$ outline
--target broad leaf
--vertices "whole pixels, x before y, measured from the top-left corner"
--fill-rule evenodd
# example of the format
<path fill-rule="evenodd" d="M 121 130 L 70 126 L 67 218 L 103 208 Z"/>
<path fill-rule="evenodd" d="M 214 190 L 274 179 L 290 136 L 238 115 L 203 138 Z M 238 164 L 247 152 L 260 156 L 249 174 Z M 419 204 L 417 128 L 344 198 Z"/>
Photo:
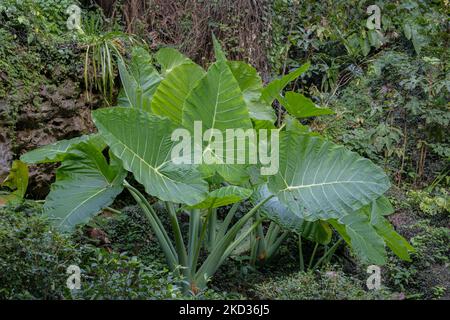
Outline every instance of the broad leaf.
<path fill-rule="evenodd" d="M 75 225 L 88 221 L 94 215 L 103 208 L 111 204 L 115 198 L 123 189 L 122 184 L 127 172 L 120 166 L 113 163 L 108 164 L 102 153 L 96 147 L 89 143 L 83 142 L 74 147 L 71 154 L 63 161 L 61 166 L 57 169 L 56 181 L 52 186 L 44 206 L 44 213 L 50 217 L 58 228 L 63 231 L 69 231 L 73 229 Z"/>
<path fill-rule="evenodd" d="M 158 63 L 161 67 L 161 74 L 165 75 L 169 74 L 175 68 L 180 65 L 185 64 L 193 64 L 192 60 L 191 60 L 174 48 L 167 47 L 159 49 L 155 56 Z"/>
<path fill-rule="evenodd" d="M 390 223 L 382 216 L 391 213 L 392 207 L 386 197 L 382 196 L 371 203 L 343 218 L 338 221 L 334 220 L 329 221 L 338 232 L 343 236 L 344 240 L 352 246 L 356 254 L 366 262 L 382 264 L 386 260 L 384 245 L 385 244 L 400 258 L 407 261 L 411 261 L 409 253 L 414 252 L 414 248 L 400 235 L 394 229 Z M 377 236 L 373 235 L 375 231 Z"/>
<path fill-rule="evenodd" d="M 252 127 L 247 108 L 239 84 L 234 77 L 226 62 L 222 61 L 218 61 L 210 67 L 205 77 L 200 80 L 187 97 L 183 111 L 183 125 L 192 131 L 194 127 L 194 121 L 202 121 L 203 125 L 203 130 L 210 129 L 218 129 L 224 131 L 229 128 L 239 128 L 246 129 Z"/>
<path fill-rule="evenodd" d="M 275 222 L 286 230 L 289 230 L 309 240 L 323 244 L 327 244 L 331 241 L 332 231 L 326 222 L 322 221 L 309 222 L 304 220 L 299 214 L 291 210 L 285 205 L 279 201 L 278 197 L 273 197 L 262 206 L 260 210 L 267 218 Z M 266 185 L 261 185 L 256 189 L 251 198 L 252 203 L 256 204 L 271 195 Z"/>
<path fill-rule="evenodd" d="M 229 61 L 228 65 L 238 83 L 243 95 L 249 111 L 250 117 L 256 120 L 264 120 L 273 124 L 276 120 L 275 112 L 270 103 L 267 103 L 261 99 L 262 81 L 255 68 L 241 61 Z"/>
<path fill-rule="evenodd" d="M 286 93 L 285 97 L 280 99 L 280 101 L 282 104 L 290 114 L 298 118 L 304 118 L 325 115 L 333 114 L 334 113 L 331 109 L 327 108 L 321 108 L 316 106 L 313 101 L 299 93 L 289 91 L 291 92 Z"/>
<path fill-rule="evenodd" d="M 58 162 L 62 161 L 71 148 L 83 142 L 89 141 L 97 146 L 99 150 L 104 148 L 104 144 L 100 136 L 96 134 L 92 135 L 86 135 L 68 140 L 62 140 L 55 143 L 44 146 L 26 153 L 20 157 L 21 161 L 30 164 L 47 163 Z"/>
<path fill-rule="evenodd" d="M 280 78 L 272 81 L 262 90 L 262 99 L 270 104 L 276 99 L 280 96 L 281 91 L 292 81 L 298 78 L 302 74 L 308 70 L 310 66 L 309 61 L 303 65 L 299 67 L 299 68 Z"/>
<path fill-rule="evenodd" d="M 375 212 L 380 215 L 385 216 L 389 215 L 393 213 L 394 213 L 394 209 L 387 197 L 383 196 L 380 197 L 372 202 L 372 212 Z"/>
<path fill-rule="evenodd" d="M 203 209 L 220 207 L 235 203 L 248 198 L 252 194 L 252 190 L 240 187 L 234 186 L 226 186 L 221 188 L 214 190 L 210 192 L 205 200 L 198 204 L 192 207 L 193 208 Z"/>
<path fill-rule="evenodd" d="M 361 209 L 366 215 L 370 217 L 370 221 L 371 225 L 375 228 L 376 232 L 383 238 L 387 245 L 396 255 L 402 259 L 407 261 L 411 261 L 410 257 L 409 252 L 415 252 L 414 248 L 399 234 L 395 231 L 393 227 L 387 219 L 382 216 L 392 213 L 389 206 L 391 206 L 388 200 L 384 197 L 380 197 L 380 198 L 372 202 L 372 204 L 365 207 L 366 208 Z"/>
<path fill-rule="evenodd" d="M 160 75 L 152 65 L 151 57 L 145 49 L 138 47 L 133 49 L 131 62 L 127 67 L 121 58 L 118 59 L 118 68 L 123 86 L 123 90 L 118 100 L 119 106 L 135 107 L 150 112 L 151 110 L 150 106 L 152 97 L 162 79 Z"/>
<path fill-rule="evenodd" d="M 293 131 L 281 132 L 280 143 L 279 173 L 269 178 L 269 188 L 271 192 L 275 193 L 282 202 L 305 219 L 311 221 L 322 219 L 339 218 L 356 210 L 370 203 L 384 193 L 389 187 L 389 181 L 383 170 L 376 166 L 370 161 L 340 146 L 316 136 L 301 134 Z"/>
<path fill-rule="evenodd" d="M 114 154 L 122 161 L 125 168 L 133 173 L 136 180 L 142 184 L 148 193 L 164 201 L 169 201 L 191 205 L 201 202 L 207 196 L 207 183 L 203 181 L 200 174 L 194 167 L 189 165 L 175 164 L 171 158 L 171 152 L 175 143 L 171 139 L 172 132 L 175 128 L 169 119 L 158 117 L 136 109 L 115 107 L 117 108 L 100 109 L 93 112 L 93 119 L 98 129 Z"/>
<path fill-rule="evenodd" d="M 248 129 L 253 127 L 249 116 L 247 107 L 238 83 L 235 79 L 226 62 L 221 60 L 213 64 L 209 69 L 205 77 L 203 77 L 191 91 L 186 100 L 183 110 L 183 125 L 192 132 L 194 132 L 194 121 L 201 121 L 203 134 L 208 129 L 218 129 L 223 137 L 223 142 L 227 147 L 232 144 L 225 143 L 226 139 L 225 134 L 227 129 Z M 227 181 L 232 182 L 236 179 L 236 171 L 244 172 L 246 168 L 242 166 L 242 171 L 239 167 L 232 164 L 224 164 L 227 151 L 224 149 L 222 154 L 218 154 L 210 148 L 208 148 L 215 139 L 211 132 L 209 137 L 204 138 L 203 151 L 203 156 L 207 151 L 215 161 L 217 170 Z M 235 157 L 237 157 L 237 152 L 235 152 Z M 236 141 L 236 145 L 240 142 Z"/>
<path fill-rule="evenodd" d="M 151 106 L 154 113 L 163 116 L 165 116 L 172 120 L 176 124 L 181 125 L 182 121 L 182 111 L 184 102 L 190 91 L 205 74 L 204 70 L 199 66 L 193 63 L 182 64 L 174 68 L 161 83 L 158 87 L 153 97 Z"/>
<path fill-rule="evenodd" d="M 372 213 L 371 216 L 370 221 L 373 226 L 378 234 L 383 238 L 387 245 L 397 256 L 406 261 L 411 261 L 410 257 L 409 252 L 415 252 L 414 248 L 399 234 L 395 231 L 391 224 L 383 217 L 381 215 Z"/>
<path fill-rule="evenodd" d="M 370 223 L 368 218 L 363 214 L 353 214 L 342 217 L 339 221 L 333 220 L 328 220 L 338 232 L 342 235 L 344 239 L 351 247 L 359 258 L 364 262 L 382 265 L 386 263 L 386 255 L 385 244 L 382 238 L 377 233 Z"/>
<path fill-rule="evenodd" d="M 7 177 L 3 182 L 1 186 L 9 188 L 12 192 L 8 194 L 4 195 L 0 195 L 0 205 L 5 203 L 9 203 L 18 201 L 22 201 L 25 196 L 28 185 L 29 172 L 26 164 L 19 160 L 14 160 L 11 167 L 10 171 Z"/>

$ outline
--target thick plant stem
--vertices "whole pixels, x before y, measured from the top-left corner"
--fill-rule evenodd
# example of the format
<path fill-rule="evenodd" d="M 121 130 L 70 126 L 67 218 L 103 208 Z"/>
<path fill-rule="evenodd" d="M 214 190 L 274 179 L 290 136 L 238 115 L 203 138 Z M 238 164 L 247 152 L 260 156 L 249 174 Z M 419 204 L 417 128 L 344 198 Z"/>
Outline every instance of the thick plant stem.
<path fill-rule="evenodd" d="M 286 231 L 280 236 L 271 244 L 270 245 L 267 250 L 267 260 L 270 260 L 277 251 L 281 244 L 290 232 Z"/>
<path fill-rule="evenodd" d="M 156 235 L 167 260 L 170 270 L 176 271 L 179 264 L 177 255 L 175 249 L 172 244 L 168 235 L 161 222 L 157 216 L 153 209 L 143 195 L 136 189 L 130 185 L 125 180 L 124 184 L 138 204 L 144 212 Z"/>
<path fill-rule="evenodd" d="M 197 259 L 198 261 L 197 249 L 200 245 L 199 241 L 200 241 L 199 233 L 200 229 L 201 215 L 201 210 L 195 209 L 190 212 L 189 228 L 188 257 L 188 267 L 190 271 L 190 278 L 193 278 L 196 269 Z"/>
<path fill-rule="evenodd" d="M 313 268 L 315 269 L 321 265 L 325 260 L 332 256 L 338 247 L 339 245 L 343 240 L 341 237 L 331 248 L 327 250 L 324 254 L 317 262 L 314 266 Z"/>
<path fill-rule="evenodd" d="M 316 253 L 319 243 L 316 243 L 313 250 L 312 254 L 310 258 L 309 264 L 308 265 L 308 269 L 311 269 L 312 265 L 313 262 L 315 257 Z"/>
<path fill-rule="evenodd" d="M 235 203 L 233 205 L 227 214 L 227 215 L 223 221 L 217 234 L 217 239 L 219 239 L 223 238 L 235 214 L 239 206 L 239 202 Z"/>
<path fill-rule="evenodd" d="M 262 223 L 257 224 L 257 255 L 258 261 L 262 262 L 266 259 L 267 255 L 267 251 L 266 240 L 263 229 Z M 263 221 L 260 217 L 259 213 L 256 213 L 256 219 Z"/>
<path fill-rule="evenodd" d="M 259 202 L 257 205 L 256 205 L 240 219 L 230 229 L 223 238 L 219 239 L 213 250 L 201 266 L 197 272 L 195 276 L 196 282 L 199 288 L 203 288 L 206 284 L 208 280 L 220 266 L 223 261 L 227 258 L 231 251 L 227 250 L 231 245 L 234 247 L 238 245 L 244 238 L 240 237 L 238 242 L 234 242 L 236 236 L 248 220 L 252 218 L 256 213 L 261 206 L 273 197 L 272 195 Z M 260 221 L 256 222 L 260 224 Z"/>
<path fill-rule="evenodd" d="M 208 247 L 210 251 L 213 249 L 216 241 L 217 225 L 217 209 L 213 208 L 209 210 L 207 224 L 208 222 Z"/>
<path fill-rule="evenodd" d="M 166 208 L 168 212 L 173 231 L 177 253 L 179 258 L 179 262 L 183 268 L 183 273 L 187 276 L 187 254 L 182 235 L 176 212 L 172 203 L 165 202 Z"/>
<path fill-rule="evenodd" d="M 304 260 L 303 252 L 302 248 L 302 244 L 301 235 L 299 235 L 298 238 L 299 256 L 300 271 L 305 271 Z"/>

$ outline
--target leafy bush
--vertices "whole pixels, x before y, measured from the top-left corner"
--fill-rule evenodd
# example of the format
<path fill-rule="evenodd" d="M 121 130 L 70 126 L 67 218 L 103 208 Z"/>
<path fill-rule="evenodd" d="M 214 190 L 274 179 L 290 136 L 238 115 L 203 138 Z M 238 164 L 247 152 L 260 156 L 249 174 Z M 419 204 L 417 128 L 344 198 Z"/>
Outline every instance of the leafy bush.
<path fill-rule="evenodd" d="M 76 247 L 68 237 L 54 231 L 46 220 L 41 217 L 41 207 L 31 204 L 26 204 L 16 207 L 0 207 L 0 298 L 5 299 L 62 299 L 65 294 L 66 268 L 77 261 L 78 257 Z"/>
<path fill-rule="evenodd" d="M 367 1 L 350 2 L 343 0 L 321 3 L 314 1 L 281 1 L 273 2 L 274 16 L 274 43 L 271 59 L 275 70 L 288 70 L 298 66 L 298 61 L 307 58 L 312 60 L 313 67 L 301 81 L 307 94 L 318 96 L 318 101 L 336 111 L 336 117 L 327 117 L 316 121 L 316 126 L 332 136 L 334 140 L 341 142 L 387 168 L 399 184 L 404 181 L 417 183 L 444 172 L 450 154 L 448 134 L 445 134 L 450 118 L 447 102 L 450 89 L 448 73 L 448 30 L 447 21 L 448 3 L 431 1 L 377 2 L 381 10 L 381 31 L 367 30 L 366 23 L 368 16 L 365 9 L 374 3 Z"/>
<path fill-rule="evenodd" d="M 55 219 L 55 224 L 62 230 L 71 231 L 76 224 L 88 221 L 97 211 L 112 203 L 115 197 L 126 188 L 143 210 L 161 246 L 170 270 L 181 274 L 188 284 L 184 289 L 197 293 L 205 288 L 207 283 L 219 267 L 248 235 L 257 233 L 259 240 L 254 253 L 259 257 L 271 256 L 285 235 L 278 230 L 283 228 L 325 245 L 331 241 L 332 226 L 364 261 L 384 264 L 386 257 L 386 245 L 404 260 L 409 260 L 409 252 L 414 249 L 397 233 L 383 216 L 392 213 L 393 209 L 383 194 L 390 186 L 385 173 L 369 161 L 312 133 L 296 120 L 331 113 L 329 109 L 317 107 L 310 99 L 292 90 L 281 96 L 281 91 L 310 67 L 308 63 L 265 86 L 254 68 L 240 61 L 228 61 L 218 41 L 214 39 L 216 62 L 206 71 L 174 49 L 162 48 L 155 56 L 158 66 L 152 66 L 152 57 L 142 48 L 135 48 L 129 66 L 119 59 L 119 67 L 123 88 L 117 107 L 94 111 L 93 119 L 100 133 L 67 140 L 29 152 L 20 158 L 27 163 L 63 162 L 44 206 L 45 214 Z M 225 130 L 230 129 L 255 129 L 261 134 L 267 134 L 266 127 L 280 135 L 280 169 L 268 178 L 257 172 L 264 169 L 252 164 L 243 165 L 236 162 L 237 152 L 233 152 L 233 165 L 224 160 L 225 154 L 211 153 L 212 160 L 199 166 L 176 163 L 173 154 L 176 145 L 172 138 L 174 130 L 181 126 L 188 132 L 195 132 L 196 121 L 204 122 L 203 129 Z M 171 224 L 173 241 L 147 197 L 126 180 L 127 171 L 132 172 L 136 180 L 144 186 L 147 193 L 163 201 Z M 288 109 L 284 124 L 280 123 L 270 106 L 276 100 Z M 236 212 L 239 202 L 251 197 L 253 207 L 236 220 Z M 179 216 L 185 214 L 189 217 L 188 236 L 183 237 Z M 265 218 L 274 222 L 264 236 L 259 209 Z M 217 208 L 233 204 L 222 221 L 218 221 Z M 217 150 L 212 135 L 204 141 L 206 150 Z M 191 156 L 191 145 L 183 157 Z M 108 157 L 101 153 L 109 146 Z M 292 156 L 292 150 L 297 150 L 299 154 Z"/>
<path fill-rule="evenodd" d="M 24 31 L 27 42 L 30 43 L 34 41 L 36 37 L 45 38 L 60 35 L 67 32 L 66 22 L 68 17 L 66 11 L 69 6 L 73 4 L 77 4 L 77 1 L 71 0 L 4 0 L 0 5 L 0 21 L 5 28 L 17 31 Z"/>
<path fill-rule="evenodd" d="M 449 291 L 443 291 L 438 289 L 441 287 L 447 288 L 450 284 L 450 274 L 448 267 L 450 253 L 448 244 L 450 240 L 450 233 L 448 227 L 439 227 L 433 226 L 428 220 L 421 220 L 406 227 L 407 232 L 413 232 L 414 236 L 410 240 L 418 252 L 413 254 L 414 264 L 405 264 L 392 257 L 387 265 L 386 273 L 388 285 L 392 288 L 405 293 L 406 298 L 430 299 L 435 298 L 449 297 Z"/>
<path fill-rule="evenodd" d="M 125 253 L 121 253 L 109 252 L 104 249 L 94 249 L 89 248 L 86 252 L 82 252 L 81 265 L 82 267 L 81 290 L 72 290 L 71 297 L 75 299 L 174 299 L 182 296 L 181 287 L 176 283 L 180 283 L 180 279 L 174 278 L 163 265 L 156 262 L 144 264 L 140 259 L 135 256 L 130 257 Z"/>
<path fill-rule="evenodd" d="M 0 280 L 1 284 L 0 293 L 0 299 L 172 299 L 181 297 L 180 283 L 181 279 L 175 277 L 157 260 L 146 260 L 145 266 L 140 258 L 130 255 L 125 252 L 119 253 L 76 242 L 71 238 L 54 230 L 47 219 L 41 215 L 41 207 L 31 202 L 27 202 L 23 205 L 12 207 L 0 207 Z M 81 289 L 70 291 L 65 284 L 69 275 L 65 272 L 70 265 L 78 265 L 81 270 Z"/>
<path fill-rule="evenodd" d="M 408 194 L 414 203 L 418 205 L 420 209 L 425 215 L 434 216 L 438 214 L 449 214 L 450 210 L 450 196 L 448 191 L 444 188 L 437 188 L 434 192 L 420 191 L 410 191 Z"/>
<path fill-rule="evenodd" d="M 272 278 L 255 285 L 253 290 L 256 297 L 260 299 L 291 300 L 358 300 L 381 299 L 389 299 L 393 296 L 384 288 L 372 291 L 366 291 L 364 282 L 352 277 L 345 275 L 342 271 L 330 269 L 324 271 L 304 272 Z"/>

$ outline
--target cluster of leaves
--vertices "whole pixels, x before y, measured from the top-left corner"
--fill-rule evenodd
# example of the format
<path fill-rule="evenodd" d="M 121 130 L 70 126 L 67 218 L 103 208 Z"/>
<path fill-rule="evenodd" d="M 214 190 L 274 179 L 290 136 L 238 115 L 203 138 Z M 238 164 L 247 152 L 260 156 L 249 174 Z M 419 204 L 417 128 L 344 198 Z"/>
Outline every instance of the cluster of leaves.
<path fill-rule="evenodd" d="M 380 264 L 386 261 L 386 245 L 402 258 L 409 261 L 409 252 L 414 249 L 397 233 L 383 216 L 394 212 L 388 200 L 381 195 L 390 187 L 385 173 L 369 161 L 312 133 L 296 119 L 332 113 L 329 109 L 317 107 L 312 101 L 294 90 L 281 95 L 283 88 L 309 69 L 307 64 L 265 86 L 254 68 L 240 61 L 228 61 L 218 42 L 215 41 L 216 62 L 206 71 L 174 49 L 163 48 L 155 55 L 157 67 L 152 64 L 153 58 L 142 48 L 135 48 L 129 66 L 119 59 L 119 70 L 123 84 L 117 107 L 94 111 L 92 116 L 100 134 L 62 141 L 25 154 L 20 158 L 27 163 L 63 162 L 44 206 L 45 213 L 63 230 L 71 230 L 75 224 L 85 222 L 101 209 L 110 204 L 125 186 L 144 210 L 165 254 L 170 270 L 176 270 L 180 264 L 193 292 L 204 287 L 209 278 L 241 242 L 254 230 L 263 235 L 261 220 L 256 213 L 260 207 L 265 217 L 281 227 L 322 243 L 330 243 L 333 227 L 363 260 Z M 272 129 L 280 133 L 279 170 L 268 177 L 258 174 L 259 166 L 237 164 L 238 152 L 233 152 L 235 159 L 234 164 L 227 163 L 214 144 L 213 133 L 202 142 L 212 163 L 197 165 L 175 164 L 171 151 L 178 145 L 171 138 L 174 129 L 181 127 L 193 134 L 195 121 L 202 121 L 203 130 L 252 129 Z M 142 194 L 125 180 L 128 171 L 133 172 L 135 180 L 143 185 L 147 193 L 165 202 L 172 225 L 175 241 L 173 245 L 158 216 Z M 236 206 L 232 207 L 223 222 L 218 223 L 216 208 L 244 200 L 250 197 L 255 206 L 231 226 Z M 270 105 L 275 99 L 290 112 L 285 117 L 286 123 L 279 128 L 274 125 L 276 117 Z M 176 212 L 188 212 L 190 221 L 188 246 L 185 247 Z M 203 245 L 210 252 L 197 270 L 197 262 Z M 258 247 L 258 256 L 265 256 L 267 252 L 264 243 Z M 255 217 L 254 223 L 243 232 L 245 224 Z M 109 149 L 108 159 L 102 153 L 107 145 Z M 191 156 L 191 145 L 182 157 Z"/>
<path fill-rule="evenodd" d="M 375 161 L 386 166 L 399 182 L 423 180 L 444 170 L 449 157 L 449 141 L 446 133 L 449 122 L 448 98 L 450 90 L 448 72 L 448 26 L 447 21 L 448 3 L 431 1 L 409 1 L 398 3 L 377 2 L 381 15 L 381 30 L 370 30 L 365 26 L 369 15 L 366 11 L 371 2 L 326 1 L 321 3 L 306 1 L 299 7 L 296 1 L 274 1 L 274 37 L 275 43 L 271 57 L 275 70 L 293 68 L 304 58 L 312 59 L 313 67 L 303 81 L 310 88 L 305 91 L 318 96 L 322 104 L 331 106 L 337 114 L 337 118 L 326 118 L 318 124 L 319 128 L 326 127 L 327 132 L 335 139 Z M 426 159 L 431 159 L 435 165 L 425 166 Z"/>
<path fill-rule="evenodd" d="M 426 190 L 414 191 L 414 190 L 409 192 L 408 195 L 415 204 L 419 206 L 420 210 L 427 215 L 434 216 L 440 214 L 450 214 L 450 195 L 448 191 L 444 188 L 437 188 L 432 192 L 427 192 Z"/>
<path fill-rule="evenodd" d="M 302 272 L 281 276 L 271 278 L 264 280 L 260 283 L 255 284 L 254 291 L 256 298 L 263 299 L 286 300 L 361 300 L 384 299 L 392 299 L 393 297 L 386 288 L 379 290 L 369 292 L 365 290 L 365 283 L 355 278 L 351 278 L 338 269 L 330 267 L 321 271 L 316 271 Z"/>
<path fill-rule="evenodd" d="M 177 284 L 179 280 L 170 273 L 156 260 L 146 260 L 145 266 L 141 259 L 124 252 L 112 252 L 83 243 L 78 242 L 54 229 L 49 221 L 41 213 L 41 207 L 33 202 L 26 202 L 20 205 L 0 206 L 0 281 L 2 285 L 0 289 L 0 298 L 5 299 L 171 299 L 181 297 L 181 292 Z M 78 265 L 81 269 L 81 289 L 72 291 L 67 288 L 66 281 L 68 276 L 66 269 L 71 265 Z"/>
<path fill-rule="evenodd" d="M 404 228 L 406 232 L 416 234 L 409 239 L 416 249 L 416 253 L 413 254 L 414 264 L 405 264 L 391 257 L 386 267 L 387 283 L 392 289 L 405 293 L 406 298 L 415 298 L 422 299 L 441 298 L 445 295 L 448 299 L 449 274 L 448 267 L 450 253 L 448 245 L 450 234 L 448 227 L 439 227 L 425 219 L 412 224 Z M 438 288 L 444 288 L 443 292 Z"/>
<path fill-rule="evenodd" d="M 69 0 L 4 0 L 0 5 L 0 21 L 5 29 L 13 30 L 17 33 L 24 32 L 20 36 L 24 38 L 30 44 L 38 38 L 42 39 L 60 36 L 67 32 L 66 22 L 68 15 L 66 12 L 69 6 L 73 4 L 77 4 L 77 1 Z"/>
<path fill-rule="evenodd" d="M 62 299 L 65 293 L 66 267 L 76 260 L 77 252 L 75 247 L 68 237 L 53 232 L 48 222 L 39 216 L 40 206 L 23 204 L 17 207 L 0 207 L 0 283 L 1 281 L 0 295 L 2 299 Z"/>
<path fill-rule="evenodd" d="M 447 105 L 447 98 L 449 90 L 445 61 L 436 60 L 432 62 L 422 57 L 412 57 L 403 53 L 389 51 L 378 56 L 364 75 L 356 79 L 340 92 L 339 98 L 333 100 L 332 105 L 337 114 L 337 121 L 323 121 L 326 126 L 326 132 L 338 140 L 375 161 L 384 164 L 393 174 L 404 179 L 418 179 L 422 169 L 428 175 L 438 175 L 446 170 L 446 162 L 449 157 L 449 138 L 445 133 L 449 124 L 450 114 Z M 425 149 L 430 151 L 435 166 L 424 166 L 425 158 L 421 161 Z"/>

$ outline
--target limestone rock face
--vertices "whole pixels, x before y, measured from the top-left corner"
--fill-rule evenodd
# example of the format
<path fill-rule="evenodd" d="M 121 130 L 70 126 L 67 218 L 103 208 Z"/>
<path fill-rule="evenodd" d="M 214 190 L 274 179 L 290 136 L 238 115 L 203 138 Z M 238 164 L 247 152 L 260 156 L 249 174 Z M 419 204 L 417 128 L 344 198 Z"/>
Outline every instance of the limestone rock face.
<path fill-rule="evenodd" d="M 20 97 L 24 104 L 17 107 L 12 107 L 15 96 L 10 96 L 0 101 L 0 182 L 6 177 L 13 159 L 17 159 L 24 153 L 35 148 L 55 142 L 62 139 L 68 139 L 95 131 L 90 115 L 91 110 L 99 105 L 99 99 L 91 96 L 91 102 L 87 104 L 84 93 L 73 80 L 67 80 L 59 86 L 49 85 L 42 85 L 40 90 L 27 97 Z M 45 197 L 52 182 L 56 165 L 44 165 L 30 166 L 30 183 L 28 192 L 37 198 Z"/>

